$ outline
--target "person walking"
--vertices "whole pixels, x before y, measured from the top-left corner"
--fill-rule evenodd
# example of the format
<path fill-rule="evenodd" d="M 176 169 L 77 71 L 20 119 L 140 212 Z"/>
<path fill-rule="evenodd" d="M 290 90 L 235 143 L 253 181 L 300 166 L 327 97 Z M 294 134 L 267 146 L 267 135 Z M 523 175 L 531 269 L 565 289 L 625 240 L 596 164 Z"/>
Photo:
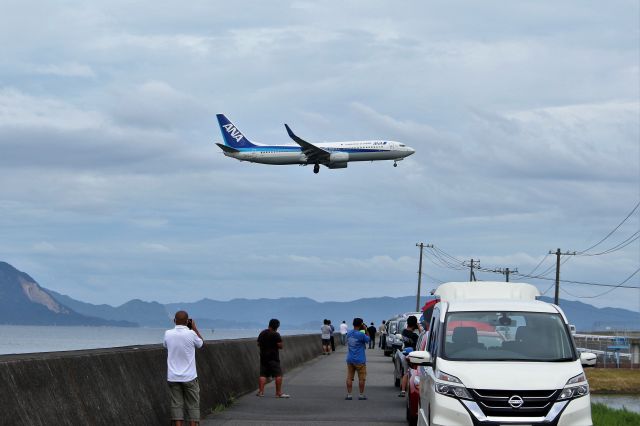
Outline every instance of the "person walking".
<path fill-rule="evenodd" d="M 324 318 L 323 325 L 321 328 L 321 336 L 323 352 L 323 355 L 329 355 L 331 352 L 330 348 L 330 344 L 331 328 L 329 324 L 329 320 L 325 319 Z"/>
<path fill-rule="evenodd" d="M 335 338 L 334 340 L 335 327 L 331 324 L 331 320 L 328 320 L 328 323 L 331 329 L 330 339 L 330 343 L 332 352 L 335 351 Z"/>
<path fill-rule="evenodd" d="M 259 335 L 257 341 L 260 351 L 260 371 L 258 397 L 263 397 L 265 385 L 268 377 L 275 377 L 276 398 L 289 398 L 291 396 L 282 392 L 282 384 L 283 380 L 281 367 L 280 365 L 279 350 L 283 349 L 283 344 L 281 336 L 277 331 L 281 322 L 277 319 L 271 319 L 267 329 L 263 330 Z"/>
<path fill-rule="evenodd" d="M 167 379 L 170 392 L 170 411 L 172 424 L 176 426 L 182 426 L 185 419 L 189 421 L 191 426 L 198 425 L 200 418 L 200 407 L 199 386 L 196 367 L 195 354 L 195 349 L 203 347 L 203 340 L 194 321 L 190 319 L 186 311 L 177 311 L 174 317 L 175 328 L 165 332 L 163 345 L 167 350 Z"/>
<path fill-rule="evenodd" d="M 371 322 L 370 325 L 367 330 L 370 339 L 368 348 L 370 349 L 374 349 L 375 347 L 375 338 L 377 330 L 376 329 L 373 322 Z"/>
<path fill-rule="evenodd" d="M 347 364 L 347 370 L 346 385 L 347 391 L 346 400 L 353 400 L 352 393 L 353 381 L 356 371 L 358 374 L 359 400 L 366 400 L 367 398 L 364 393 L 366 377 L 366 356 L 365 352 L 366 344 L 370 341 L 369 337 L 366 333 L 366 326 L 361 318 L 356 317 L 353 321 L 353 329 L 348 331 L 347 335 L 348 351 L 346 360 Z"/>
<path fill-rule="evenodd" d="M 386 338 L 387 334 L 386 327 L 386 321 L 382 319 L 382 322 L 378 329 L 379 335 L 379 348 L 385 350 L 386 348 Z"/>
<path fill-rule="evenodd" d="M 341 344 L 344 345 L 346 345 L 346 336 L 348 331 L 348 327 L 345 321 L 343 320 L 339 327 Z"/>

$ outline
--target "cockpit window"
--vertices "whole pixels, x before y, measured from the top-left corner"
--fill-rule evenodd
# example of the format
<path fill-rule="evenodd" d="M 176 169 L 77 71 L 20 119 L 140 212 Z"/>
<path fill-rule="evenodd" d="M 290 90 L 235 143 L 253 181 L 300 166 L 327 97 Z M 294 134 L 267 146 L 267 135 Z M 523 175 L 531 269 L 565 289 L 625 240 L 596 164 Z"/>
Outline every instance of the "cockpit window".
<path fill-rule="evenodd" d="M 399 144 L 400 147 L 405 147 L 405 144 Z"/>

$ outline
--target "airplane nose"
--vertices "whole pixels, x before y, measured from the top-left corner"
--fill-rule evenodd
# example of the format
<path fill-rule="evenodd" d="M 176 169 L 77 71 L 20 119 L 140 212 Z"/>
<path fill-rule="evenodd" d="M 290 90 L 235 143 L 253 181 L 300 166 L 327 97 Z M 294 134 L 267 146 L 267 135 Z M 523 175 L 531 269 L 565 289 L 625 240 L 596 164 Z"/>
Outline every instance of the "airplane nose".
<path fill-rule="evenodd" d="M 408 151 L 407 156 L 409 156 L 415 153 L 415 150 L 412 148 L 408 147 Z"/>

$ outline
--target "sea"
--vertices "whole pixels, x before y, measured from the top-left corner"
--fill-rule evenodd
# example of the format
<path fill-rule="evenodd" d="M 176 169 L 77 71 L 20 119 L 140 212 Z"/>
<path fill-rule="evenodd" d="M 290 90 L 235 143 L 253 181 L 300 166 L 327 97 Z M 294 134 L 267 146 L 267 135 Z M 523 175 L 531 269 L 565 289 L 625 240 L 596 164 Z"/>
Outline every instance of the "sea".
<path fill-rule="evenodd" d="M 105 348 L 162 343 L 166 328 L 150 328 L 67 326 L 34 326 L 0 325 L 0 354 L 15 354 Z M 256 338 L 262 329 L 217 329 L 199 329 L 200 333 L 205 340 L 217 340 L 247 338 Z M 309 334 L 315 332 L 308 330 L 280 330 L 281 335 Z"/>

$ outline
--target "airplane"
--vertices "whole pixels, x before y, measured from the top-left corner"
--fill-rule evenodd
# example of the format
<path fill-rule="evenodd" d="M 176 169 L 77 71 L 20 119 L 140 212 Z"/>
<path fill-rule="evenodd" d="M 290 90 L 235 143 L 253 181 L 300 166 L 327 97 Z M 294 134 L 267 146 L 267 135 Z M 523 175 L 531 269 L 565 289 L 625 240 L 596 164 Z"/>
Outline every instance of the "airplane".
<path fill-rule="evenodd" d="M 331 169 L 346 168 L 349 161 L 366 161 L 393 160 L 396 168 L 397 162 L 412 154 L 416 151 L 401 142 L 382 140 L 354 141 L 311 143 L 304 140 L 293 133 L 289 126 L 285 124 L 288 135 L 297 144 L 293 145 L 269 145 L 259 144 L 251 141 L 223 114 L 216 114 L 223 138 L 224 144 L 216 143 L 222 150 L 225 156 L 248 162 L 276 165 L 287 165 L 294 164 L 305 165 L 314 165 L 314 173 L 319 173 L 321 164 Z"/>

